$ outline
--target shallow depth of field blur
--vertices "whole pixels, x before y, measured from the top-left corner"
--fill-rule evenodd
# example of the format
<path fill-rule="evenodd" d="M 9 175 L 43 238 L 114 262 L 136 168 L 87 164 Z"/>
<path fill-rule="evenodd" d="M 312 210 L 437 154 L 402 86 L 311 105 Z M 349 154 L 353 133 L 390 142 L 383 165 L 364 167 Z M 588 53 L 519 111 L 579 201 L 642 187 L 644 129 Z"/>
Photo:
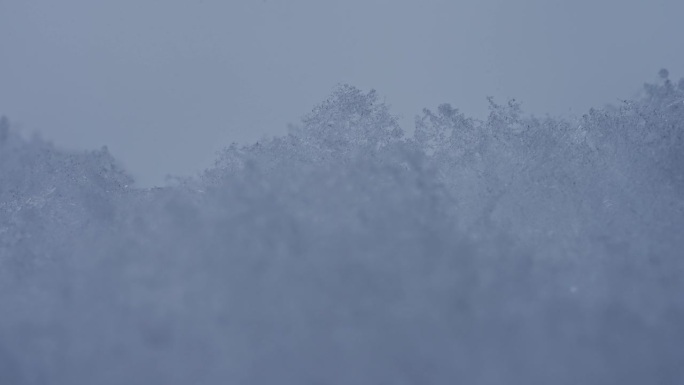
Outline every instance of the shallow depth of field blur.
<path fill-rule="evenodd" d="M 140 188 L 105 148 L 84 152 L 65 151 L 41 139 L 19 134 L 8 117 L 0 121 L 0 385 L 48 384 L 153 385 L 216 384 L 597 384 L 684 384 L 684 80 L 675 81 L 662 69 L 657 82 L 645 85 L 641 96 L 572 117 L 529 116 L 516 101 L 491 100 L 487 119 L 472 119 L 446 103 L 421 112 L 413 127 L 402 129 L 380 93 L 341 84 L 286 134 L 249 145 L 227 145 L 211 168 L 194 177 L 174 179 L 166 188 Z"/>

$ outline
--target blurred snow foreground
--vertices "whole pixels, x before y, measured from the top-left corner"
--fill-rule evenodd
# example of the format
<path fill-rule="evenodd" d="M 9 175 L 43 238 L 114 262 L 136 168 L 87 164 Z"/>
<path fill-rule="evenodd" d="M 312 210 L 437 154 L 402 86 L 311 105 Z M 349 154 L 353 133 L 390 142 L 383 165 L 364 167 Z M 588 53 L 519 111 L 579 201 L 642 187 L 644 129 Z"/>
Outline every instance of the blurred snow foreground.
<path fill-rule="evenodd" d="M 412 136 L 405 135 L 379 96 L 342 85 L 286 136 L 225 149 L 213 167 L 198 177 L 177 180 L 171 187 L 138 190 L 106 149 L 85 153 L 66 153 L 39 139 L 22 139 L 4 118 L 0 123 L 0 385 L 47 384 L 527 384 L 684 384 L 684 82 L 674 85 L 663 73 L 661 83 L 647 85 L 642 98 L 591 111 L 576 120 L 525 116 L 515 100 L 501 106 L 492 101 L 487 121 L 471 120 L 447 104 L 422 112 Z"/>

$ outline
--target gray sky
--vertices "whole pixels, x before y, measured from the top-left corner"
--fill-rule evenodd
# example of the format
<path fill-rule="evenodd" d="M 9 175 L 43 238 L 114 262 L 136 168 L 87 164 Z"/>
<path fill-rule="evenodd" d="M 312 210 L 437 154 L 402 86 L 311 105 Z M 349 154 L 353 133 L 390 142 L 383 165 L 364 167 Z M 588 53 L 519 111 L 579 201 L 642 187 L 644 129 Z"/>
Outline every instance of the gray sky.
<path fill-rule="evenodd" d="M 422 0 L 418 1 L 384 0 L 129 0 L 105 1 L 81 0 L 0 0 L 0 113 L 8 115 L 25 133 L 37 131 L 62 147 L 94 149 L 106 144 L 142 185 L 162 184 L 166 174 L 187 175 L 210 165 L 216 151 L 233 141 L 249 143 L 265 135 L 280 134 L 329 94 L 336 83 L 348 83 L 365 89 L 376 88 L 409 131 L 420 109 L 448 102 L 473 116 L 485 115 L 487 94 L 502 100 L 515 96 L 530 113 L 573 114 L 636 94 L 642 82 L 654 80 L 660 67 L 669 68 L 672 78 L 683 76 L 684 0 Z"/>

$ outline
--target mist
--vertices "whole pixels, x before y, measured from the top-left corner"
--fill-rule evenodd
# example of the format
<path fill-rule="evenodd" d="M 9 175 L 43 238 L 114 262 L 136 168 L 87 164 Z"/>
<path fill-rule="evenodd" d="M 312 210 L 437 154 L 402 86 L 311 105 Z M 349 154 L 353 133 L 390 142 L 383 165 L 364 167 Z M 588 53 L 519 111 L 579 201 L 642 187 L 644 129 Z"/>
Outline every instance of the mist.
<path fill-rule="evenodd" d="M 0 279 L 0 385 L 179 384 L 589 384 L 681 384 L 684 377 L 684 237 L 684 80 L 675 37 L 682 4 L 673 2 L 524 2 L 524 6 L 498 2 L 396 4 L 389 2 L 204 2 L 0 2 Z"/>

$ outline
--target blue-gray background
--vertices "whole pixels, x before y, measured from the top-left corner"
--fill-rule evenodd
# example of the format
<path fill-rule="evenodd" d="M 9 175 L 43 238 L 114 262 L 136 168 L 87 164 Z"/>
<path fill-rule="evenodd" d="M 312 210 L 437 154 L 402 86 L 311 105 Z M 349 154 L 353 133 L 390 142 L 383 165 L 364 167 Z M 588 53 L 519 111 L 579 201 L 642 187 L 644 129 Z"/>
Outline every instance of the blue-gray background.
<path fill-rule="evenodd" d="M 661 66 L 670 69 L 672 79 L 680 77 L 684 54 L 681 48 L 684 2 L 677 0 L 469 0 L 465 1 L 313 0 L 123 0 L 103 2 L 88 0 L 0 0 L 0 114 L 7 114 L 24 133 L 37 132 L 66 148 L 97 148 L 105 144 L 142 185 L 162 185 L 166 174 L 188 175 L 210 165 L 216 151 L 231 142 L 251 142 L 264 135 L 281 134 L 341 82 L 379 90 L 409 131 L 414 114 L 447 101 L 472 116 L 486 115 L 486 95 L 522 100 L 525 110 L 537 114 L 573 114 L 636 94 L 641 83 L 652 80 Z"/>

